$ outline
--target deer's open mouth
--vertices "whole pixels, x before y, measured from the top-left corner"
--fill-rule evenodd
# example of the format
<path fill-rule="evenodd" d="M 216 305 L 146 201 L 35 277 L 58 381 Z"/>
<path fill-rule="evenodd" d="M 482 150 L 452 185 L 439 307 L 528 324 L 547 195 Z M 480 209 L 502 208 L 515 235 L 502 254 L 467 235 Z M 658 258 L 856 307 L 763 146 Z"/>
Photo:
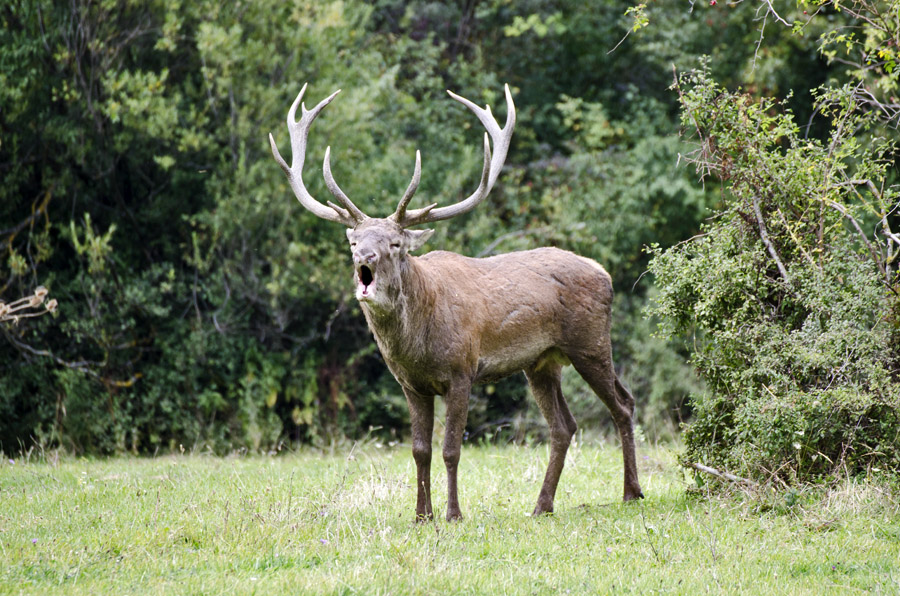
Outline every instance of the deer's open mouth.
<path fill-rule="evenodd" d="M 375 292 L 375 272 L 369 265 L 362 265 L 358 268 L 357 275 L 358 282 L 357 289 L 357 299 L 361 300 L 370 298 Z"/>

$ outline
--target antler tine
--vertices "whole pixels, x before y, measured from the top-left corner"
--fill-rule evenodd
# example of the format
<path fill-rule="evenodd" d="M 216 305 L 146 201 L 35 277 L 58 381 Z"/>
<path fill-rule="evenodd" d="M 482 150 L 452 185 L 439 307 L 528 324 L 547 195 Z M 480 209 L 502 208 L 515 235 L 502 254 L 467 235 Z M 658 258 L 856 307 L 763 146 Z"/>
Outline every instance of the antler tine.
<path fill-rule="evenodd" d="M 352 219 L 354 219 L 357 224 L 368 217 L 357 207 L 352 202 L 336 183 L 333 176 L 330 164 L 330 146 L 326 148 L 323 166 L 324 177 L 328 189 L 341 203 L 346 209 Z"/>
<path fill-rule="evenodd" d="M 486 198 L 495 183 L 504 163 L 508 151 L 516 121 L 515 107 L 508 84 L 504 88 L 507 107 L 507 114 L 505 126 L 501 129 L 491 112 L 490 105 L 482 109 L 467 99 L 448 91 L 451 97 L 464 105 L 472 111 L 486 129 L 484 144 L 484 165 L 480 184 L 474 193 L 459 203 L 435 209 L 434 205 L 404 213 L 397 221 L 404 227 L 448 219 L 467 212 L 471 210 Z M 493 142 L 494 148 L 492 156 L 488 135 Z"/>
<path fill-rule="evenodd" d="M 420 151 L 417 149 L 414 172 L 413 176 L 395 212 L 391 217 L 395 222 L 403 222 L 406 217 L 406 209 L 409 203 L 416 191 L 420 182 L 421 172 L 421 158 Z"/>
<path fill-rule="evenodd" d="M 292 104 L 287 116 L 287 125 L 291 142 L 292 162 L 289 167 L 278 150 L 273 135 L 269 133 L 269 140 L 273 155 L 286 174 L 293 192 L 302 205 L 318 217 L 353 227 L 367 217 L 355 207 L 344 210 L 333 205 L 325 206 L 310 195 L 306 188 L 302 178 L 302 169 L 304 164 L 309 130 L 312 123 L 322 110 L 336 97 L 340 90 L 336 91 L 320 102 L 311 110 L 307 110 L 302 100 L 308 85 L 304 84 L 299 94 Z M 301 107 L 301 117 L 299 121 L 295 119 L 298 106 Z M 336 195 L 346 207 L 349 199 Z"/>

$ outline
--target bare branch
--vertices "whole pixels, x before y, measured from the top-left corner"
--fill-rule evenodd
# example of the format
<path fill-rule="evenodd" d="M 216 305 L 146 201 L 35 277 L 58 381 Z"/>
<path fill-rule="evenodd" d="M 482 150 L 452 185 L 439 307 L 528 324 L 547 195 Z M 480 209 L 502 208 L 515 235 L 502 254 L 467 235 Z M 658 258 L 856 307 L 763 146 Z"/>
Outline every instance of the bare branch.
<path fill-rule="evenodd" d="M 788 27 L 792 27 L 792 24 L 788 22 L 780 16 L 774 8 L 772 4 L 771 0 L 762 0 L 763 4 L 765 4 L 768 8 L 768 12 L 774 16 L 776 20 L 780 22 L 784 25 Z"/>
<path fill-rule="evenodd" d="M 51 359 L 59 365 L 75 370 L 93 377 L 108 386 L 121 387 L 130 387 L 143 376 L 140 372 L 134 374 L 129 378 L 124 380 L 114 379 L 104 377 L 92 368 L 104 363 L 85 361 L 68 361 L 59 357 L 47 350 L 40 350 L 18 340 L 4 328 L 0 326 L 0 330 L 15 347 L 36 356 L 46 357 Z"/>
<path fill-rule="evenodd" d="M 21 298 L 10 303 L 0 302 L 0 323 L 11 321 L 16 325 L 20 319 L 26 318 L 30 318 L 54 312 L 58 305 L 57 301 L 53 299 L 46 303 L 44 303 L 48 293 L 47 289 L 43 286 L 37 287 L 32 295 Z M 43 306 L 42 310 L 30 310 L 36 308 Z"/>
<path fill-rule="evenodd" d="M 833 200 L 826 200 L 826 204 L 838 211 L 849 220 L 868 249 L 872 259 L 890 287 L 889 278 L 882 261 L 883 257 L 873 246 L 857 221 L 847 209 Z"/>
<path fill-rule="evenodd" d="M 529 235 L 541 235 L 551 233 L 553 229 L 546 226 L 541 227 L 515 231 L 504 234 L 498 237 L 476 255 L 476 258 L 480 258 L 492 255 L 495 248 L 503 242 L 509 239 L 528 236 Z"/>
<path fill-rule="evenodd" d="M 789 284 L 789 276 L 786 269 L 769 239 L 765 224 L 760 207 L 760 200 L 758 196 L 753 196 L 753 204 L 754 210 L 759 229 L 761 239 L 770 255 L 775 262 L 784 281 Z"/>
<path fill-rule="evenodd" d="M 751 480 L 726 472 L 698 463 L 692 463 L 688 466 L 697 470 L 717 477 L 723 479 L 742 484 L 753 486 L 757 486 L 757 484 Z"/>

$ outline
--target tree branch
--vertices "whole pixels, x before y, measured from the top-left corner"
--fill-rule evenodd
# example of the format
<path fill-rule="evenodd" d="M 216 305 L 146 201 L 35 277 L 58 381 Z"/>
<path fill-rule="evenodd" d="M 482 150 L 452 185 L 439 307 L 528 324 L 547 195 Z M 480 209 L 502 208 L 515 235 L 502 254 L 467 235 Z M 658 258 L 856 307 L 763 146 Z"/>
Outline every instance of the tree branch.
<path fill-rule="evenodd" d="M 882 274 L 886 276 L 886 273 L 883 265 L 881 261 L 881 255 L 877 253 L 875 249 L 870 242 L 862 229 L 854 217 L 849 212 L 847 209 L 834 201 L 829 199 L 825 202 L 833 208 L 841 213 L 844 217 L 848 219 L 856 230 L 868 249 L 873 260 L 878 267 Z"/>
<path fill-rule="evenodd" d="M 758 196 L 753 196 L 753 205 L 756 218 L 759 228 L 760 236 L 762 241 L 770 255 L 774 260 L 785 283 L 789 283 L 789 275 L 777 252 L 769 239 L 765 224 L 762 215 Z"/>
<path fill-rule="evenodd" d="M 721 471 L 714 468 L 697 463 L 691 463 L 688 467 L 692 468 L 705 473 L 727 480 L 737 483 L 752 486 L 756 486 L 758 484 L 748 479 L 737 476 L 730 473 Z"/>

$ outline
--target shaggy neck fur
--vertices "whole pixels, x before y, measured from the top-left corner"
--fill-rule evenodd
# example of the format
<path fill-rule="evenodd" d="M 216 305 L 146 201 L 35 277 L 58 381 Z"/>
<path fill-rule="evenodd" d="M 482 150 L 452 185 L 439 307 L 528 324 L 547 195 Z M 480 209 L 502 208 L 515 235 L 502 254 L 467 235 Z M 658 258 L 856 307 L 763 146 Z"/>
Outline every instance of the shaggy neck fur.
<path fill-rule="evenodd" d="M 434 289 L 426 282 L 425 273 L 415 257 L 407 256 L 398 263 L 397 272 L 380 291 L 384 291 L 389 299 L 386 304 L 361 303 L 362 309 L 378 345 L 384 356 L 392 360 L 407 360 L 409 355 L 413 357 L 424 354 L 428 348 L 426 339 L 429 326 L 427 322 L 433 312 L 435 302 Z"/>

